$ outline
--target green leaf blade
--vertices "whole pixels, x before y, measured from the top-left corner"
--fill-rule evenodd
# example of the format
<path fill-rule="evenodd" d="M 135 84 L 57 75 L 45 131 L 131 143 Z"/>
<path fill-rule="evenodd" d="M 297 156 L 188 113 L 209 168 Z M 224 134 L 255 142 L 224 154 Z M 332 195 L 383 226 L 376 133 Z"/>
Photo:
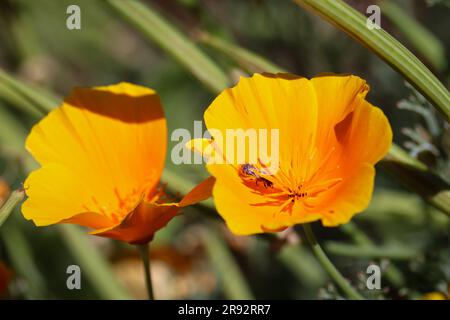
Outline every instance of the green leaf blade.
<path fill-rule="evenodd" d="M 319 15 L 358 41 L 373 52 L 401 74 L 439 110 L 448 122 L 450 119 L 450 93 L 427 67 L 407 49 L 388 33 L 384 30 L 375 28 L 371 30 L 366 26 L 366 17 L 361 14 L 341 0 L 294 0 L 297 4 L 314 13 Z"/>
<path fill-rule="evenodd" d="M 189 39 L 185 36 L 148 5 L 144 5 L 138 1 L 132 0 L 127 1 L 119 0 L 107 0 L 106 2 L 119 14 L 132 25 L 139 30 L 149 39 L 169 54 L 180 63 L 211 90 L 215 92 L 219 92 L 226 88 L 229 84 L 227 75 L 208 57 Z"/>

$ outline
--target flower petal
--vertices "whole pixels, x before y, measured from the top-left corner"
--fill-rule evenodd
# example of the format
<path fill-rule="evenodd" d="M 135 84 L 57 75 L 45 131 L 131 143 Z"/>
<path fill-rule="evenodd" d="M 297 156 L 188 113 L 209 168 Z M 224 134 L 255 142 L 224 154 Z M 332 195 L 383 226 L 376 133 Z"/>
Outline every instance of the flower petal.
<path fill-rule="evenodd" d="M 204 118 L 208 130 L 215 129 L 220 130 L 225 140 L 227 129 L 279 129 L 279 135 L 279 155 L 280 161 L 288 165 L 297 160 L 300 153 L 308 152 L 315 137 L 317 118 L 317 107 L 314 89 L 310 81 L 304 78 L 289 74 L 263 74 L 256 74 L 250 78 L 241 78 L 238 84 L 233 88 L 225 90 L 215 99 L 205 112 Z M 271 145 L 270 133 L 268 132 L 267 145 Z M 228 156 L 229 163 L 234 163 Z M 295 146 L 295 152 L 291 149 Z"/>
<path fill-rule="evenodd" d="M 88 206 L 92 205 L 93 200 L 87 191 L 87 185 L 74 174 L 64 166 L 54 163 L 45 165 L 45 166 L 31 173 L 23 185 L 29 198 L 22 204 L 22 210 L 23 214 L 26 219 L 32 219 L 37 226 L 43 226 L 61 222 L 68 222 L 72 219 L 76 219 L 78 224 L 92 228 L 111 226 L 110 220 L 101 215 L 89 212 Z"/>
<path fill-rule="evenodd" d="M 367 95 L 369 88 L 366 81 L 356 76 L 350 75 L 325 74 L 311 79 L 316 95 L 320 120 L 317 125 L 318 135 L 319 139 L 318 144 L 328 139 L 333 132 L 334 125 L 344 119 L 347 114 L 354 110 L 357 98 L 363 98 Z"/>
<path fill-rule="evenodd" d="M 210 158 L 212 162 L 213 160 L 214 162 L 216 155 L 216 151 L 220 152 L 218 155 L 220 160 L 223 160 L 221 153 L 220 146 L 217 146 L 215 142 L 211 139 L 202 138 L 198 138 L 196 139 L 192 139 L 185 144 L 185 147 L 190 150 L 195 152 L 201 154 L 204 160 L 209 164 Z"/>
<path fill-rule="evenodd" d="M 375 171 L 373 165 L 366 163 L 355 169 L 354 168 L 353 175 L 344 180 L 337 190 L 333 193 L 326 195 L 321 199 L 316 199 L 320 204 L 316 210 L 321 214 L 322 225 L 330 227 L 346 223 L 356 214 L 361 212 L 367 208 L 371 199 L 374 185 Z"/>
<path fill-rule="evenodd" d="M 387 153 L 392 144 L 393 133 L 388 120 L 380 108 L 375 107 L 365 100 L 361 99 L 358 105 L 355 109 L 349 116 L 350 120 L 344 122 L 336 132 L 338 138 L 343 147 L 343 155 L 347 159 L 353 160 L 344 162 L 350 169 L 356 163 L 366 162 L 374 164 L 383 158 Z"/>
<path fill-rule="evenodd" d="M 132 244 L 141 244 L 149 242 L 153 237 L 156 231 L 162 228 L 174 217 L 175 217 L 179 210 L 178 204 L 166 204 L 162 205 L 143 201 L 120 223 L 114 227 L 102 229 L 91 232 L 91 234 L 110 238 L 123 241 Z"/>
<path fill-rule="evenodd" d="M 180 202 L 178 205 L 182 207 L 191 205 L 207 199 L 211 197 L 213 188 L 215 182 L 215 178 L 213 177 L 209 177 L 203 181 L 194 188 L 187 194 L 184 197 Z"/>
<path fill-rule="evenodd" d="M 321 159 L 327 158 L 330 152 L 334 152 L 332 158 L 337 159 L 336 155 L 341 151 L 336 149 L 338 143 L 335 130 L 335 126 L 343 121 L 357 106 L 365 97 L 369 91 L 369 87 L 366 81 L 356 76 L 349 75 L 324 74 L 310 80 L 313 85 L 316 97 L 318 109 L 318 118 L 316 138 L 314 143 L 317 148 L 316 158 Z M 314 172 L 319 169 L 317 166 L 321 161 L 317 161 L 314 163 L 302 163 L 302 166 L 310 166 L 310 172 Z M 336 164 L 331 160 L 329 164 L 333 166 Z"/>

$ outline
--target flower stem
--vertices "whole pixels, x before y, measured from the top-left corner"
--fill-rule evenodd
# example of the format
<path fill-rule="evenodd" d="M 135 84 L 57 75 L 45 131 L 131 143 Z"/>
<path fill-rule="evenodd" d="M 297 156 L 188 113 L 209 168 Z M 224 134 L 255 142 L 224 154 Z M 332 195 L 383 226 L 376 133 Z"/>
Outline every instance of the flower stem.
<path fill-rule="evenodd" d="M 140 253 L 143 262 L 145 279 L 148 295 L 148 299 L 150 300 L 154 300 L 153 290 L 152 285 L 151 276 L 151 272 L 149 254 L 149 247 L 148 243 L 145 244 L 137 245 L 138 250 Z"/>
<path fill-rule="evenodd" d="M 362 300 L 364 299 L 350 284 L 342 275 L 328 258 L 323 250 L 316 240 L 316 239 L 309 224 L 304 224 L 303 227 L 307 240 L 311 247 L 313 252 L 322 266 L 330 276 L 341 289 L 345 293 L 349 299 L 356 300 Z"/>

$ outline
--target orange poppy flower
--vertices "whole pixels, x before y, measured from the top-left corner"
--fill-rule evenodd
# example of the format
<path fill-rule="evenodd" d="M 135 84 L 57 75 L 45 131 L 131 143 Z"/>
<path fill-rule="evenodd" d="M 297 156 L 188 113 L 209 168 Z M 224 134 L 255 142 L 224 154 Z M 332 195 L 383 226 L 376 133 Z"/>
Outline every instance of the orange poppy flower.
<path fill-rule="evenodd" d="M 212 136 L 212 140 L 190 141 L 190 147 L 206 156 L 223 155 L 226 164 L 208 163 L 207 170 L 216 178 L 213 194 L 217 210 L 235 234 L 250 234 L 279 231 L 296 224 L 321 220 L 324 226 L 334 226 L 348 222 L 352 216 L 366 208 L 371 198 L 375 176 L 374 164 L 387 153 L 392 141 L 392 132 L 388 121 L 382 111 L 365 100 L 369 87 L 363 79 L 349 75 L 325 75 L 309 79 L 289 74 L 256 74 L 250 78 L 242 78 L 235 87 L 225 90 L 213 101 L 204 114 L 205 123 Z M 279 155 L 278 170 L 271 170 L 265 162 L 260 159 L 254 164 L 240 163 L 226 158 L 229 151 L 216 142 L 224 140 L 229 129 L 246 130 L 251 129 L 278 129 L 279 135 L 278 151 Z M 211 131 L 221 134 L 220 140 Z"/>
<path fill-rule="evenodd" d="M 145 243 L 152 239 L 155 232 L 167 224 L 177 213 L 181 207 L 195 203 L 209 197 L 209 190 L 212 184 L 210 179 L 199 185 L 178 203 L 170 202 L 159 184 L 165 161 L 167 138 L 166 121 L 158 95 L 151 89 L 127 83 L 121 83 L 113 86 L 75 89 L 59 108 L 52 111 L 33 128 L 26 141 L 26 147 L 42 167 L 31 173 L 24 183 L 25 191 L 28 197 L 21 208 L 25 218 L 33 220 L 37 227 L 59 223 L 71 223 L 93 228 L 92 234 L 116 239 L 135 244 Z"/>

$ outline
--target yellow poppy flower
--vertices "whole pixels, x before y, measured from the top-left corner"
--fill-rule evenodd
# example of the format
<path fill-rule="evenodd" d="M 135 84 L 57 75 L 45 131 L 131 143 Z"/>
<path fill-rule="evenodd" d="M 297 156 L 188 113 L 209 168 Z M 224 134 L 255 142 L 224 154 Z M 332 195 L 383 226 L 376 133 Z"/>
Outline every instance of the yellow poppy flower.
<path fill-rule="evenodd" d="M 76 88 L 60 107 L 52 111 L 33 128 L 26 141 L 26 147 L 42 167 L 31 173 L 24 183 L 25 191 L 28 197 L 21 208 L 25 218 L 33 220 L 38 227 L 59 223 L 74 223 L 94 229 L 93 234 L 136 244 L 149 242 L 157 230 L 166 225 L 177 213 L 180 207 L 208 198 L 212 180 L 208 180 L 198 186 L 178 203 L 169 202 L 159 184 L 165 161 L 167 138 L 166 121 L 158 95 L 151 89 L 127 83 L 122 83 L 115 85 L 91 88 Z"/>
<path fill-rule="evenodd" d="M 387 153 L 392 141 L 392 132 L 388 121 L 382 111 L 365 100 L 369 87 L 363 79 L 349 75 L 324 75 L 309 79 L 289 74 L 256 74 L 250 78 L 242 78 L 235 87 L 225 90 L 213 101 L 204 114 L 205 123 L 212 136 L 212 140 L 190 141 L 190 147 L 207 155 L 219 154 L 226 160 L 227 164 L 209 163 L 206 168 L 216 178 L 213 194 L 217 210 L 235 234 L 250 234 L 279 231 L 296 224 L 321 220 L 324 226 L 334 226 L 348 222 L 353 215 L 364 210 L 368 206 L 373 190 L 375 171 L 373 165 Z M 239 163 L 227 158 L 228 151 L 218 144 L 214 132 L 224 140 L 229 129 L 279 129 L 279 153 L 278 170 L 272 170 L 260 159 L 254 164 Z M 215 146 L 206 151 L 208 144 Z"/>

